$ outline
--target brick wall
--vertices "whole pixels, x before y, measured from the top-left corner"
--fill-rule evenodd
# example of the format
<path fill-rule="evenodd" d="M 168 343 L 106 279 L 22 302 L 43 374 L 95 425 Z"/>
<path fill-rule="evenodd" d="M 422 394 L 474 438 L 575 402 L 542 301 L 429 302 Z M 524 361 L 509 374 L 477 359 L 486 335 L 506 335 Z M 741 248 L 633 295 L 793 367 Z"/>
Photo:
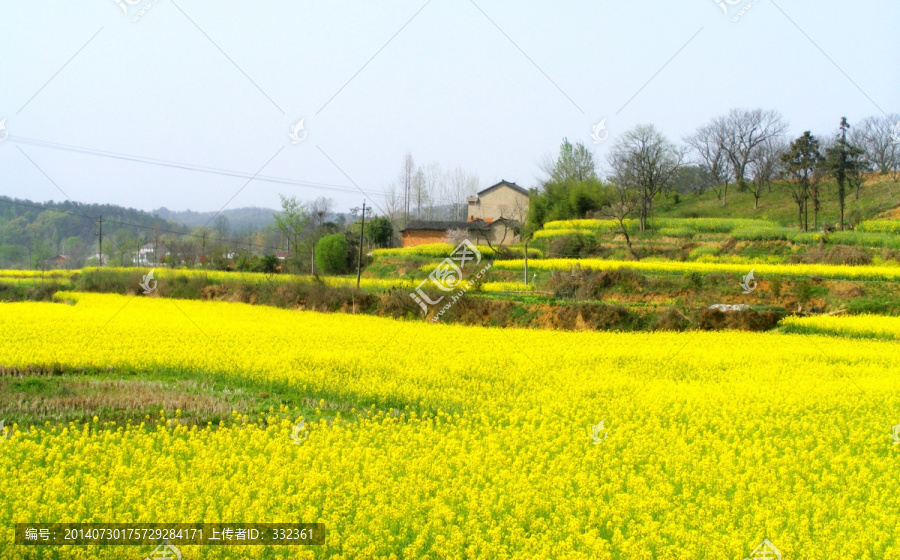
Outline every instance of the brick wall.
<path fill-rule="evenodd" d="M 442 243 L 446 243 L 446 231 L 440 230 L 408 230 L 403 232 L 402 237 L 402 247 L 411 247 L 425 244 Z"/>

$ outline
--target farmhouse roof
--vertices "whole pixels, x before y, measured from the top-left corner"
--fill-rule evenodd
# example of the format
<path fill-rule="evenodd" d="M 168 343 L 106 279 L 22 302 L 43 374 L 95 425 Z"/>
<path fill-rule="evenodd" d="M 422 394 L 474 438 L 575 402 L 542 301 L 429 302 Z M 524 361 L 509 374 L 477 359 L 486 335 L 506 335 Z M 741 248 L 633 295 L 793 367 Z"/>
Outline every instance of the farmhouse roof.
<path fill-rule="evenodd" d="M 500 182 L 485 189 L 476 193 L 479 195 L 486 193 L 494 189 L 505 185 L 523 194 L 528 194 L 528 190 L 512 182 L 501 180 Z"/>
<path fill-rule="evenodd" d="M 490 223 L 482 221 L 431 221 L 415 220 L 410 222 L 400 231 L 416 230 L 443 231 L 453 229 L 478 230 L 486 230 L 490 228 Z"/>
<path fill-rule="evenodd" d="M 504 224 L 515 225 L 519 222 L 506 218 L 500 218 L 490 221 L 479 219 L 468 221 L 424 221 L 418 220 L 410 221 L 406 227 L 401 230 L 401 232 L 412 230 L 437 231 L 444 231 L 452 229 L 458 229 L 486 231 L 499 224 Z"/>

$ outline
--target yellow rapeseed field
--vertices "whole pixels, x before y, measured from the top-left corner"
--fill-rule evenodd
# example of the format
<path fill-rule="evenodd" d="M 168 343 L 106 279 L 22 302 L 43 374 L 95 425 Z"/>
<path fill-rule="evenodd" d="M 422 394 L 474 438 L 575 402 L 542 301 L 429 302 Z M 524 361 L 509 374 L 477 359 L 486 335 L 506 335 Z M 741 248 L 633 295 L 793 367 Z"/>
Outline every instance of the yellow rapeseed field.
<path fill-rule="evenodd" d="M 900 445 L 892 445 L 891 427 L 900 422 L 900 354 L 892 342 L 771 333 L 619 333 L 504 330 L 286 310 L 229 303 L 70 293 L 61 296 L 71 303 L 0 303 L 0 365 L 10 368 L 61 367 L 68 370 L 149 372 L 162 369 L 195 378 L 248 379 L 294 387 L 317 399 L 351 403 L 355 408 L 332 422 L 308 417 L 309 437 L 299 446 L 290 441 L 292 419 L 273 413 L 268 423 L 245 422 L 188 429 L 166 419 L 143 426 L 108 426 L 102 418 L 85 425 L 14 426 L 0 445 L 0 558 L 31 558 L 36 549 L 12 546 L 14 522 L 322 522 L 328 529 L 326 544 L 316 547 L 181 547 L 184 558 L 238 558 L 743 559 L 766 537 L 778 547 L 785 559 L 900 559 L 897 525 Z M 96 548 L 69 547 L 44 551 L 44 557 L 103 558 Z M 142 558 L 149 550 L 120 546 L 115 557 Z M 590 436 L 602 419 L 600 444 Z"/>
<path fill-rule="evenodd" d="M 900 317 L 882 316 L 867 314 L 848 316 L 815 316 L 805 317 L 789 316 L 783 319 L 780 323 L 786 331 L 805 334 L 815 333 L 864 338 L 877 338 L 893 340 L 900 339 Z"/>
<path fill-rule="evenodd" d="M 853 280 L 900 280 L 900 267 L 892 266 L 860 266 L 817 264 L 750 264 L 719 262 L 686 262 L 655 260 L 630 261 L 584 258 L 582 259 L 546 259 L 529 261 L 529 267 L 533 270 L 544 270 L 569 271 L 575 266 L 597 270 L 607 270 L 624 268 L 651 273 L 683 273 L 693 271 L 701 272 L 746 274 L 752 265 L 757 275 L 782 276 L 815 276 Z M 523 270 L 524 260 L 503 260 L 494 263 L 494 268 L 500 270 Z"/>

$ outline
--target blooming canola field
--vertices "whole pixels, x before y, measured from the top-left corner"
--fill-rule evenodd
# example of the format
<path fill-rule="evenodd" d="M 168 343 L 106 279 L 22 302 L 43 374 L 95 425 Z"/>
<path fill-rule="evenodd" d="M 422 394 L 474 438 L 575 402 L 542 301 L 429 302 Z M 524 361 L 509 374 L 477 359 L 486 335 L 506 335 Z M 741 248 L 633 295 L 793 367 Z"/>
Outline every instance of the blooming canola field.
<path fill-rule="evenodd" d="M 900 339 L 900 317 L 863 314 L 864 315 L 841 316 L 814 316 L 806 317 L 788 316 L 779 323 L 785 331 L 805 334 L 813 333 L 837 335 L 846 337 L 877 338 L 891 340 Z"/>
<path fill-rule="evenodd" d="M 311 547 L 181 546 L 183 558 L 564 558 L 568 559 L 745 558 L 767 537 L 786 558 L 900 559 L 897 514 L 900 509 L 900 445 L 893 445 L 890 428 L 900 422 L 900 355 L 894 342 L 803 334 L 723 332 L 653 333 L 562 332 L 439 325 L 374 317 L 294 311 L 242 304 L 61 292 L 64 303 L 1 303 L 0 365 L 8 375 L 23 371 L 124 372 L 137 376 L 162 371 L 187 378 L 246 382 L 294 390 L 317 400 L 351 404 L 338 418 L 307 417 L 308 439 L 297 445 L 290 438 L 294 418 L 189 427 L 172 422 L 137 425 L 15 425 L 0 447 L 3 490 L 0 494 L 0 558 L 30 558 L 35 548 L 13 545 L 14 522 L 321 522 L 327 527 L 325 544 Z M 96 548 L 69 546 L 55 550 L 61 558 L 100 558 Z M 150 550 L 120 546 L 121 557 L 144 557 Z M 603 439 L 597 443 L 590 428 L 603 420 Z"/>

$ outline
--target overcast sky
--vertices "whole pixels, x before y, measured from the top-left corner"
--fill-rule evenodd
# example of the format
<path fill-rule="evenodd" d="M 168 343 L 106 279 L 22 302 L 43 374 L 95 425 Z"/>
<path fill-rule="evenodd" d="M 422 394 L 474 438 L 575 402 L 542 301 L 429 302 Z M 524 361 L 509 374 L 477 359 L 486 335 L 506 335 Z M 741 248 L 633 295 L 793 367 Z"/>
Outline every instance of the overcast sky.
<path fill-rule="evenodd" d="M 713 0 L 681 2 L 398 0 L 391 2 L 198 2 L 194 0 L 148 0 L 148 10 L 111 0 L 87 2 L 46 1 L 1 3 L 0 119 L 6 118 L 0 149 L 0 194 L 39 201 L 62 200 L 117 204 L 147 210 L 162 207 L 206 211 L 249 206 L 278 207 L 278 192 L 309 199 L 328 195 L 341 211 L 363 203 L 384 204 L 378 193 L 397 176 L 407 150 L 418 163 L 439 162 L 445 170 L 459 165 L 479 177 L 481 189 L 505 178 L 528 188 L 539 184 L 541 158 L 555 151 L 563 137 L 586 142 L 602 162 L 617 134 L 637 124 L 652 123 L 675 140 L 731 107 L 778 109 L 790 123 L 790 133 L 829 133 L 845 115 L 852 123 L 868 116 L 900 111 L 900 2 L 764 0 L 723 8 Z M 130 156 L 236 173 L 232 176 L 134 161 Z M 596 145 L 589 134 L 605 118 L 609 140 Z M 302 118 L 301 143 L 292 144 L 290 129 Z M 247 179 L 256 174 L 287 180 L 283 183 Z M 96 154 L 124 154 L 124 160 Z"/>

